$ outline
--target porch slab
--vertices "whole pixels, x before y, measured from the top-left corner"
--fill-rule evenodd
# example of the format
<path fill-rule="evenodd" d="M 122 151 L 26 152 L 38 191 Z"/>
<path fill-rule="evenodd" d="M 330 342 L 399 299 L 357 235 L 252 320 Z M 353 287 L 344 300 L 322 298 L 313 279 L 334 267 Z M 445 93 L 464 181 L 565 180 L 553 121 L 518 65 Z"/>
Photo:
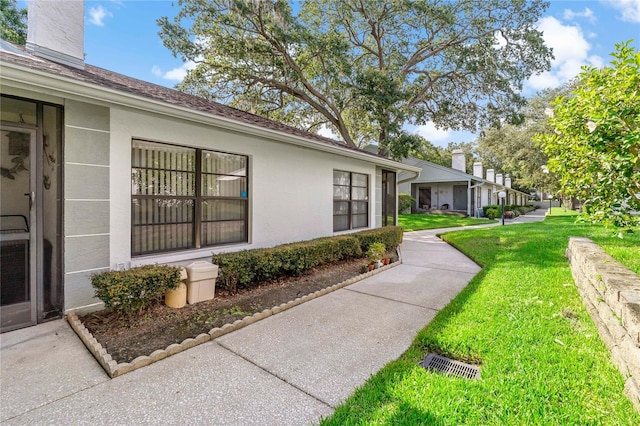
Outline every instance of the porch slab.
<path fill-rule="evenodd" d="M 31 411 L 110 380 L 103 370 L 77 337 L 65 320 L 57 320 L 40 325 L 0 334 L 0 351 L 1 355 L 0 372 L 0 422 L 4 422 L 21 414 Z"/>
<path fill-rule="evenodd" d="M 331 408 L 213 342 L 209 342 L 125 375 L 107 381 L 58 401 L 32 410 L 10 420 L 9 424 L 18 425 L 49 424 L 52 420 L 57 424 L 198 424 L 221 425 L 262 425 L 266 424 L 307 425 L 316 423 L 321 416 L 327 416 L 332 412 Z M 65 368 L 65 372 L 70 372 L 72 368 Z"/>

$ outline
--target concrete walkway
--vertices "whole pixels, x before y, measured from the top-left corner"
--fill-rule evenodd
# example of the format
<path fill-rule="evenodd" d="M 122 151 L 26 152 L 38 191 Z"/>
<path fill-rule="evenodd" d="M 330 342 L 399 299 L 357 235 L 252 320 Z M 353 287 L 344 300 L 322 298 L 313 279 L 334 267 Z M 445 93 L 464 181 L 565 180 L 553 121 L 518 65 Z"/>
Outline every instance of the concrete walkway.
<path fill-rule="evenodd" d="M 418 331 L 431 321 L 438 311 L 460 292 L 480 269 L 474 262 L 435 236 L 443 230 L 406 233 L 402 247 L 403 264 L 344 288 L 248 326 L 244 328 L 115 379 L 110 380 L 63 319 L 0 335 L 0 423 L 17 425 L 50 424 L 181 424 L 244 425 L 309 425 L 332 413 L 335 407 L 387 363 L 398 358 L 410 345 Z M 543 219 L 545 211 L 535 213 L 508 223 Z"/>

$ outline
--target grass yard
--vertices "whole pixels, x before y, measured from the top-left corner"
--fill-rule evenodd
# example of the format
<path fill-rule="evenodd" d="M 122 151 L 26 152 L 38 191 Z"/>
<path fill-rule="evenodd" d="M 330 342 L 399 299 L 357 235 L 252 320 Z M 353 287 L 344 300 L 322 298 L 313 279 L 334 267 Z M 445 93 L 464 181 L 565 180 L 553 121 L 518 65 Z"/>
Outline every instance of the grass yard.
<path fill-rule="evenodd" d="M 575 210 L 571 210 L 567 209 L 566 212 L 563 207 L 552 207 L 551 210 L 550 214 L 553 216 L 575 216 L 580 215 L 580 212 L 579 212 Z"/>
<path fill-rule="evenodd" d="M 481 219 L 466 217 L 462 217 L 454 215 L 442 215 L 420 214 L 398 214 L 398 225 L 402 227 L 405 232 L 415 231 L 429 229 L 433 229 L 454 227 L 475 225 L 484 224 L 495 222 L 495 220 Z"/>
<path fill-rule="evenodd" d="M 425 424 L 434 425 L 639 425 L 640 416 L 623 393 L 623 378 L 610 360 L 610 355 L 584 307 L 572 279 L 565 253 L 569 235 L 588 236 L 602 245 L 604 249 L 639 273 L 640 267 L 640 232 L 621 240 L 599 226 L 574 223 L 574 217 L 551 217 L 543 222 L 469 230 L 446 234 L 444 238 L 482 265 L 483 269 L 447 307 L 440 311 L 434 320 L 418 334 L 413 344 L 399 359 L 388 364 L 350 397 L 323 425 L 358 425 L 365 424 L 410 425 Z M 482 380 L 458 379 L 425 371 L 417 364 L 431 351 L 481 365 Z"/>

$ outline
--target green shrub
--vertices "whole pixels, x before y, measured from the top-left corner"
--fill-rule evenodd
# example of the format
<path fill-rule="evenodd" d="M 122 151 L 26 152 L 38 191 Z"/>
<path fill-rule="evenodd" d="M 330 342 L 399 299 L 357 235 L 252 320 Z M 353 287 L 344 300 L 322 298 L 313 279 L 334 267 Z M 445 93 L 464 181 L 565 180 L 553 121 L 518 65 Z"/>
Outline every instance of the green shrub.
<path fill-rule="evenodd" d="M 371 244 L 377 242 L 384 244 L 387 250 L 392 250 L 398 247 L 402 241 L 403 237 L 403 231 L 401 227 L 397 226 L 386 226 L 381 228 L 372 229 L 351 234 L 357 238 L 360 242 L 360 246 L 363 253 L 367 252 Z"/>
<path fill-rule="evenodd" d="M 295 276 L 313 267 L 327 263 L 362 256 L 359 240 L 350 235 L 339 236 L 286 244 L 270 248 L 245 250 L 237 252 L 217 254 L 212 255 L 212 261 L 220 267 L 221 274 L 219 287 L 231 291 L 252 287 L 259 282 L 272 280 L 284 276 Z"/>
<path fill-rule="evenodd" d="M 367 254 L 369 261 L 373 263 L 381 260 L 386 251 L 386 247 L 383 243 L 375 242 L 370 245 Z"/>
<path fill-rule="evenodd" d="M 493 220 L 497 217 L 499 216 L 499 212 L 497 209 L 493 208 L 490 208 L 485 211 L 485 215 L 488 219 Z"/>
<path fill-rule="evenodd" d="M 495 210 L 496 212 L 495 217 L 501 216 L 502 209 L 501 205 L 486 205 L 488 206 L 483 206 L 483 209 L 485 217 L 488 217 L 488 211 L 491 210 Z"/>
<path fill-rule="evenodd" d="M 177 288 L 180 282 L 180 268 L 164 265 L 146 265 L 122 271 L 107 271 L 91 275 L 91 283 L 95 290 L 95 296 L 104 302 L 106 307 L 112 308 L 123 313 L 129 313 L 142 309 L 159 300 L 165 295 L 166 291 Z"/>
<path fill-rule="evenodd" d="M 412 206 L 414 206 L 416 201 L 411 195 L 402 193 L 398 193 L 398 208 L 400 213 L 402 213 L 410 211 Z"/>

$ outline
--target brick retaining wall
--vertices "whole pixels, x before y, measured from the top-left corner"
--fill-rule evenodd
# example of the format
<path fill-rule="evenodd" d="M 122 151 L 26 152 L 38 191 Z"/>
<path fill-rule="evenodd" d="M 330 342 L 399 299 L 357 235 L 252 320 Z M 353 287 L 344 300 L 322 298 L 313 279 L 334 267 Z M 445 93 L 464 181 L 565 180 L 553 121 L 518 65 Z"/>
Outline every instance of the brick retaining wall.
<path fill-rule="evenodd" d="M 566 253 L 570 263 L 573 277 L 585 304 L 598 329 L 600 336 L 611 352 L 613 361 L 625 380 L 625 394 L 630 398 L 636 409 L 640 412 L 640 276 L 631 271 L 611 257 L 592 241 L 586 238 L 570 237 Z"/>

